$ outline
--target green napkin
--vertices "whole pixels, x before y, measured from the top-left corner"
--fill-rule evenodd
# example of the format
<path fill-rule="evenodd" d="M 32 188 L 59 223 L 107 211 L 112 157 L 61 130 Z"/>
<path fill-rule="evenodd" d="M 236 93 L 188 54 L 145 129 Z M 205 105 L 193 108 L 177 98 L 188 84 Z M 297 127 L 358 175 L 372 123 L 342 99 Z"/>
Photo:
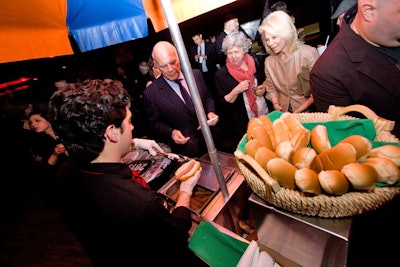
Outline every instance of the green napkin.
<path fill-rule="evenodd" d="M 239 240 L 218 230 L 212 223 L 205 221 L 207 222 L 201 222 L 196 228 L 189 242 L 189 248 L 198 256 L 211 266 L 214 267 L 225 267 L 236 266 L 249 244 Z"/>

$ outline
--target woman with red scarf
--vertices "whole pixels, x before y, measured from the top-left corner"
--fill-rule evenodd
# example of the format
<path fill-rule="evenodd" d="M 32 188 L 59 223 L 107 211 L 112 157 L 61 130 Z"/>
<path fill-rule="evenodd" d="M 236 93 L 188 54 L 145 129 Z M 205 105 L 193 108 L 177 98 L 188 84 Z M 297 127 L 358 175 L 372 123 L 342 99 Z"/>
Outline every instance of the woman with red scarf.
<path fill-rule="evenodd" d="M 221 47 L 226 55 L 226 65 L 216 72 L 215 77 L 217 87 L 218 101 L 221 115 L 220 135 L 221 133 L 219 145 L 220 149 L 230 153 L 235 151 L 237 145 L 245 133 L 249 119 L 268 113 L 268 108 L 266 100 L 264 97 L 265 87 L 262 83 L 264 81 L 257 81 L 256 68 L 255 62 L 252 56 L 248 54 L 249 46 L 247 39 L 243 32 L 235 31 L 228 34 L 224 39 Z"/>

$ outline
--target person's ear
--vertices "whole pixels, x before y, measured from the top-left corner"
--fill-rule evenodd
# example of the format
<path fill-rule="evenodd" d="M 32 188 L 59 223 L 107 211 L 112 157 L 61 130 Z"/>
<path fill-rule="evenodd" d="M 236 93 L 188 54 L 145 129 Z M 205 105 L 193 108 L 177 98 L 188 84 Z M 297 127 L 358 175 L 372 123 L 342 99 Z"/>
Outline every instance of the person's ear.
<path fill-rule="evenodd" d="M 105 133 L 105 137 L 109 139 L 110 141 L 114 142 L 118 140 L 118 129 L 115 128 L 115 126 L 111 125 L 108 127 L 107 128 Z"/>

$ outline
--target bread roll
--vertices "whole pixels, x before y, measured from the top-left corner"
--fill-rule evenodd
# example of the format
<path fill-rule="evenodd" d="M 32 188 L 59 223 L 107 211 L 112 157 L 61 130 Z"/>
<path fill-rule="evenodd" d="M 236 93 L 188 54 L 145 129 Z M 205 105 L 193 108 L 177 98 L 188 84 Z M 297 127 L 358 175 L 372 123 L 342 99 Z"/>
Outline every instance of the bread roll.
<path fill-rule="evenodd" d="M 294 154 L 292 160 L 293 165 L 299 169 L 304 168 L 310 168 L 312 162 L 317 155 L 316 151 L 312 148 L 308 147 L 303 147 L 294 152 Z M 318 173 L 320 171 L 319 169 Z"/>
<path fill-rule="evenodd" d="M 254 158 L 257 151 L 262 145 L 261 141 L 257 139 L 252 139 L 247 142 L 245 146 L 245 153 Z"/>
<path fill-rule="evenodd" d="M 318 154 L 332 147 L 328 136 L 326 126 L 322 125 L 317 125 L 311 130 L 311 134 L 310 141 L 311 145 L 315 150 Z"/>
<path fill-rule="evenodd" d="M 324 170 L 340 170 L 347 164 L 355 162 L 356 158 L 357 152 L 353 145 L 346 143 L 338 143 L 337 145 L 322 152 L 318 155 L 322 163 Z"/>
<path fill-rule="evenodd" d="M 375 187 L 375 183 L 377 179 L 377 175 L 375 169 L 368 165 L 357 162 L 353 162 L 344 166 L 341 171 L 349 181 L 352 187 L 357 190 L 364 190 L 368 191 L 373 189 Z"/>
<path fill-rule="evenodd" d="M 312 161 L 310 165 L 310 169 L 314 170 L 315 172 L 319 173 L 324 170 L 322 162 L 318 154 L 317 154 Z"/>
<path fill-rule="evenodd" d="M 294 149 L 294 151 L 296 151 L 301 148 L 303 147 L 307 147 L 310 141 L 311 132 L 308 130 L 304 128 L 305 129 L 301 129 L 294 134 L 292 136 L 291 141 L 293 145 Z"/>
<path fill-rule="evenodd" d="M 296 167 L 285 160 L 280 158 L 272 158 L 267 164 L 267 170 L 270 176 L 274 179 L 282 186 L 289 189 L 295 189 L 295 173 L 297 169 Z"/>
<path fill-rule="evenodd" d="M 378 158 L 368 158 L 363 162 L 361 163 L 369 165 L 375 169 L 377 176 L 377 182 L 384 183 L 391 185 L 392 185 L 398 182 L 400 177 L 400 170 L 396 164 L 391 160 L 386 158 L 380 157 L 376 157 Z"/>
<path fill-rule="evenodd" d="M 278 157 L 283 159 L 289 162 L 292 162 L 292 158 L 294 153 L 294 149 L 293 144 L 289 141 L 283 141 L 279 143 L 278 142 L 275 149 L 275 153 Z"/>
<path fill-rule="evenodd" d="M 374 148 L 368 153 L 368 157 L 383 157 L 392 160 L 399 168 L 400 166 L 400 146 L 399 146 L 388 144 L 389 145 L 385 145 L 378 147 Z"/>
<path fill-rule="evenodd" d="M 349 182 L 342 172 L 341 172 L 337 170 L 330 170 L 326 171 L 322 171 L 318 174 L 318 178 L 321 186 L 324 191 L 329 194 L 338 196 L 347 193 L 349 189 Z"/>
<path fill-rule="evenodd" d="M 266 128 L 261 125 L 259 126 L 255 126 L 250 132 L 251 139 L 259 139 L 257 140 L 261 141 L 262 145 L 267 147 L 272 150 L 273 150 L 273 148 L 270 137 L 267 132 Z"/>
<path fill-rule="evenodd" d="M 306 168 L 302 168 L 302 169 L 297 170 L 295 174 L 295 183 L 297 187 L 298 187 L 300 191 L 316 195 L 320 195 L 322 190 L 321 187 L 318 176 L 318 174 L 314 171 L 310 169 Z"/>
<path fill-rule="evenodd" d="M 278 157 L 272 150 L 264 146 L 259 148 L 258 149 L 255 154 L 254 158 L 263 169 L 267 171 L 267 164 L 272 158 L 276 158 Z"/>
<path fill-rule="evenodd" d="M 200 162 L 194 159 L 191 159 L 180 166 L 175 172 L 175 177 L 176 179 L 181 181 L 185 181 L 191 177 L 199 170 L 201 165 Z"/>
<path fill-rule="evenodd" d="M 254 127 L 258 126 L 262 126 L 262 121 L 257 118 L 253 118 L 251 119 L 250 119 L 247 125 L 247 135 L 249 140 L 251 140 L 250 132 L 251 132 Z"/>
<path fill-rule="evenodd" d="M 367 154 L 371 151 L 372 147 L 372 145 L 371 141 L 367 138 L 363 136 L 359 135 L 352 135 L 340 141 L 340 143 L 349 143 L 353 145 L 357 152 L 356 156 L 357 160 L 358 161 L 362 161 L 366 159 L 367 158 Z"/>
<path fill-rule="evenodd" d="M 284 119 L 278 118 L 273 122 L 273 126 L 275 138 L 275 144 L 277 145 L 281 142 L 286 141 L 290 141 L 291 139 L 290 132 L 288 127 L 283 120 Z"/>
<path fill-rule="evenodd" d="M 299 131 L 301 131 L 306 128 L 296 119 L 292 113 L 288 112 L 284 112 L 281 116 L 280 118 L 282 119 L 287 126 L 292 136 Z"/>
<path fill-rule="evenodd" d="M 260 121 L 261 121 L 263 126 L 266 128 L 267 132 L 270 137 L 273 148 L 272 150 L 276 149 L 275 148 L 275 136 L 273 128 L 272 122 L 268 116 L 264 114 L 263 114 L 258 117 Z"/>

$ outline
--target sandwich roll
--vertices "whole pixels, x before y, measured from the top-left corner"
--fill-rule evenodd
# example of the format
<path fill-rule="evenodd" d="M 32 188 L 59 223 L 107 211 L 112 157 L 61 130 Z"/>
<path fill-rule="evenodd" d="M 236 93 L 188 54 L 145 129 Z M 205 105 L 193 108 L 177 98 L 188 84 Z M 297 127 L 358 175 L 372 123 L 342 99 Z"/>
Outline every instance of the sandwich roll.
<path fill-rule="evenodd" d="M 366 159 L 368 154 L 371 150 L 372 149 L 372 145 L 371 141 L 367 138 L 361 135 L 352 135 L 340 141 L 340 143 L 349 143 L 353 145 L 357 152 L 357 156 L 356 154 L 357 161 L 362 161 Z"/>
<path fill-rule="evenodd" d="M 296 151 L 301 148 L 306 147 L 307 147 L 310 141 L 311 132 L 308 130 L 304 128 L 299 130 L 296 133 L 292 134 L 291 142 L 292 142 L 294 149 L 294 151 Z"/>
<path fill-rule="evenodd" d="M 329 170 L 325 171 L 321 171 L 318 175 L 318 178 L 321 186 L 324 191 L 329 194 L 339 196 L 344 194 L 348 192 L 349 188 L 349 182 L 342 172 L 337 170 Z"/>
<path fill-rule="evenodd" d="M 288 127 L 285 123 L 282 118 L 278 118 L 273 122 L 273 126 L 275 139 L 275 144 L 277 145 L 281 142 L 286 141 L 290 141 L 291 139 L 290 132 Z"/>
<path fill-rule="evenodd" d="M 353 162 L 344 166 L 341 171 L 349 181 L 352 187 L 357 190 L 369 191 L 375 188 L 375 183 L 377 179 L 377 175 L 375 169 L 369 165 L 357 162 Z"/>
<path fill-rule="evenodd" d="M 294 152 L 294 154 L 292 160 L 293 165 L 299 169 L 306 168 L 310 168 L 312 162 L 317 155 L 316 151 L 312 148 L 308 147 L 303 147 Z M 319 169 L 318 173 L 320 171 Z"/>
<path fill-rule="evenodd" d="M 269 135 L 265 127 L 261 126 L 256 126 L 250 131 L 249 136 L 250 134 L 250 139 L 257 139 L 261 141 L 263 147 L 264 146 L 265 146 L 271 149 L 273 149 L 273 146 Z"/>
<path fill-rule="evenodd" d="M 293 165 L 285 160 L 280 158 L 272 158 L 267 164 L 267 170 L 270 176 L 274 179 L 282 186 L 289 189 L 295 189 L 295 174 L 297 170 L 297 168 Z"/>
<path fill-rule="evenodd" d="M 295 184 L 299 189 L 300 191 L 311 194 L 316 195 L 320 195 L 322 190 L 319 180 L 318 175 L 319 174 L 310 169 L 306 168 L 301 168 L 303 169 L 298 169 L 295 174 Z"/>
<path fill-rule="evenodd" d="M 377 176 L 377 182 L 384 183 L 391 185 L 392 185 L 398 182 L 400 177 L 400 170 L 398 166 L 391 160 L 386 158 L 380 157 L 376 157 L 378 158 L 368 158 L 364 161 L 362 163 L 370 166 L 374 168 L 376 172 Z"/>
<path fill-rule="evenodd" d="M 293 144 L 289 141 L 283 141 L 279 143 L 278 142 L 275 149 L 275 153 L 278 157 L 283 159 L 289 162 L 292 162 L 292 158 L 294 153 L 294 149 Z"/>
<path fill-rule="evenodd" d="M 181 165 L 175 172 L 175 177 L 176 179 L 181 181 L 185 181 L 191 177 L 199 170 L 201 166 L 200 162 L 194 159 L 190 159 L 190 160 Z"/>
<path fill-rule="evenodd" d="M 247 154 L 253 158 L 254 158 L 257 151 L 262 145 L 261 141 L 257 139 L 252 139 L 247 142 L 245 146 L 245 150 L 246 154 Z"/>
<path fill-rule="evenodd" d="M 250 132 L 254 129 L 253 128 L 257 126 L 262 126 L 262 121 L 257 118 L 254 118 L 250 119 L 247 125 L 247 134 L 249 141 L 251 138 Z"/>
<path fill-rule="evenodd" d="M 299 131 L 301 131 L 305 129 L 305 127 L 296 119 L 292 113 L 288 112 L 284 112 L 281 116 L 280 118 L 283 120 L 288 127 L 289 130 L 292 136 Z"/>
<path fill-rule="evenodd" d="M 260 147 L 256 152 L 254 158 L 261 167 L 266 171 L 267 171 L 267 163 L 273 158 L 277 158 L 278 156 L 270 149 L 266 147 Z"/>
<path fill-rule="evenodd" d="M 346 143 L 338 143 L 337 145 L 322 152 L 318 155 L 321 161 L 324 170 L 340 170 L 347 164 L 355 162 L 356 158 L 357 152 L 353 145 Z"/>
<path fill-rule="evenodd" d="M 310 168 L 316 172 L 319 173 L 324 170 L 322 162 L 318 154 L 317 154 L 312 161 L 310 165 Z"/>
<path fill-rule="evenodd" d="M 400 166 L 400 146 L 393 145 L 387 144 L 389 145 L 384 145 L 379 147 L 373 148 L 368 154 L 368 158 L 371 157 L 383 157 L 392 160 L 399 168 Z"/>
<path fill-rule="evenodd" d="M 273 128 L 273 126 L 272 122 L 268 116 L 264 114 L 263 114 L 258 117 L 262 124 L 266 129 L 268 133 L 269 137 L 270 135 L 271 142 L 273 146 L 272 150 L 276 149 L 275 148 L 275 136 Z"/>
<path fill-rule="evenodd" d="M 322 125 L 317 125 L 311 130 L 311 134 L 310 141 L 311 145 L 315 150 L 316 151 L 318 155 L 319 154 L 328 149 L 331 148 L 331 144 L 328 135 L 327 131 L 326 126 Z"/>

